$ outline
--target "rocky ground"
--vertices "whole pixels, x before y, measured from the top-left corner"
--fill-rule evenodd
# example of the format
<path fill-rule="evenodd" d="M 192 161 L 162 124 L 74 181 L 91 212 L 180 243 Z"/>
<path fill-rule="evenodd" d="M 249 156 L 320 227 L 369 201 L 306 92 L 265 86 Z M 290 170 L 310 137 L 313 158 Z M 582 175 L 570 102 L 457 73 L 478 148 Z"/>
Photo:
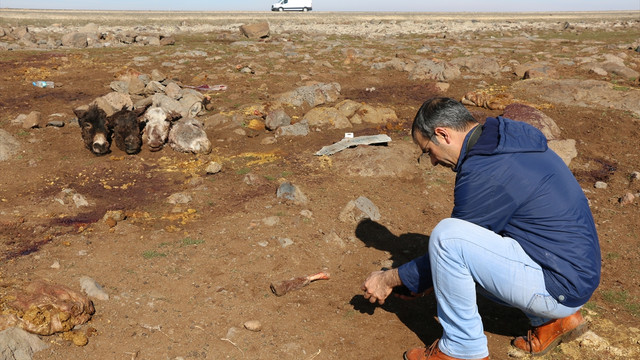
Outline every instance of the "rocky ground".
<path fill-rule="evenodd" d="M 566 160 L 589 199 L 601 240 L 603 275 L 601 285 L 583 311 L 591 330 L 576 341 L 562 345 L 541 359 L 630 359 L 640 357 L 640 288 L 639 139 L 640 107 L 640 20 L 637 12 L 496 14 L 310 13 L 137 13 L 4 10 L 0 10 L 0 304 L 0 328 L 9 318 L 9 303 L 33 281 L 41 280 L 89 295 L 96 311 L 88 322 L 52 335 L 31 335 L 13 330 L 0 333 L 0 353 L 7 358 L 54 359 L 400 359 L 405 349 L 432 343 L 441 333 L 432 296 L 408 302 L 393 298 L 383 306 L 370 306 L 358 287 L 370 271 L 401 264 L 423 253 L 432 227 L 451 212 L 454 174 L 448 170 L 415 164 L 419 152 L 407 132 L 416 111 L 425 99 L 436 94 L 463 100 L 478 119 L 509 113 L 537 122 L 547 133 L 551 146 Z M 73 109 L 98 99 L 130 101 L 142 112 L 152 96 L 167 95 L 179 103 L 188 88 L 207 84 L 227 87 L 202 90 L 181 110 L 202 122 L 214 149 L 209 153 L 182 153 L 169 147 L 128 156 L 113 145 L 111 153 L 97 158 L 84 145 Z M 528 358 L 510 348 L 509 341 L 527 330 L 526 318 L 519 312 L 479 300 L 492 359 Z M 358 145 L 325 157 L 315 155 L 320 149 L 344 139 L 345 134 L 390 136 L 387 146 Z M 270 283 L 327 270 L 332 277 L 278 297 L 271 292 Z M 35 80 L 54 81 L 54 88 L 33 87 Z M 256 32 L 240 32 L 243 24 Z"/>

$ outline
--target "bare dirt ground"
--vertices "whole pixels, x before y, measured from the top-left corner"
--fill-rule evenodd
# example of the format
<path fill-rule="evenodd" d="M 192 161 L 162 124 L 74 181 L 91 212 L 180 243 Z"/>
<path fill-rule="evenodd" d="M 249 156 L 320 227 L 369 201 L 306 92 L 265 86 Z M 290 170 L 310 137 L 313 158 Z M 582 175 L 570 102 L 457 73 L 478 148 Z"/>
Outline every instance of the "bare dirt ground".
<path fill-rule="evenodd" d="M 0 126 L 21 142 L 20 154 L 0 164 L 0 283 L 4 289 L 17 288 L 35 279 L 45 279 L 79 290 L 79 277 L 91 276 L 111 295 L 108 301 L 95 300 L 96 315 L 79 329 L 91 335 L 87 346 L 76 346 L 57 335 L 42 338 L 51 346 L 35 355 L 37 359 L 400 359 L 405 349 L 431 343 L 441 335 L 433 296 L 409 302 L 391 298 L 384 306 L 373 306 L 363 299 L 359 287 L 368 273 L 384 266 L 398 265 L 422 254 L 432 227 L 451 213 L 454 176 L 449 170 L 420 166 L 407 129 L 423 100 L 437 93 L 428 81 L 410 81 L 405 71 L 371 69 L 372 60 L 414 57 L 449 59 L 495 48 L 496 40 L 538 35 L 525 51 L 500 52 L 500 63 L 579 58 L 585 45 L 628 54 L 627 65 L 639 66 L 638 53 L 621 47 L 638 39 L 640 25 L 561 31 L 563 24 L 597 23 L 624 18 L 637 21 L 638 13 L 588 14 L 336 14 L 124 13 L 0 11 L 0 25 L 76 27 L 92 22 L 104 26 L 183 27 L 194 31 L 175 31 L 176 45 L 163 47 L 141 46 L 70 49 L 0 51 Z M 270 101 L 273 96 L 313 81 L 340 83 L 341 98 L 394 109 L 401 121 L 385 126 L 358 125 L 350 130 L 357 135 L 387 133 L 404 156 L 388 161 L 409 166 L 400 176 L 354 176 L 347 171 L 350 163 L 360 162 L 351 148 L 328 158 L 314 157 L 316 151 L 343 138 L 345 130 L 319 129 L 306 137 L 278 138 L 274 144 L 263 144 L 268 132 L 211 127 L 207 132 L 215 147 L 210 155 L 181 154 L 168 149 L 128 156 L 113 146 L 112 154 L 97 158 L 84 147 L 77 125 L 70 124 L 73 109 L 109 92 L 115 75 L 129 67 L 148 74 L 155 68 L 185 84 L 227 84 L 229 90 L 212 94 L 215 108 L 210 114 L 239 112 L 243 105 Z M 625 110 L 554 104 L 543 111 L 557 122 L 566 138 L 576 139 L 578 154 L 570 166 L 591 202 L 601 241 L 603 260 L 603 283 L 583 310 L 598 341 L 585 339 L 562 345 L 542 359 L 627 359 L 640 357 L 640 254 L 639 201 L 623 206 L 617 201 L 625 192 L 640 193 L 640 182 L 630 175 L 640 170 L 638 116 Z M 527 320 L 520 312 L 479 301 L 492 359 L 510 359 L 510 339 L 527 332 Z M 520 79 L 510 74 L 455 79 L 444 95 L 459 99 L 482 84 L 507 87 Z M 278 298 L 271 294 L 269 283 L 326 269 L 333 277 Z M 379 221 L 343 222 L 337 218 L 347 202 L 364 195 L 380 208 Z M 246 48 L 231 45 L 241 39 L 238 25 L 263 20 L 271 22 L 271 38 Z M 18 115 L 36 110 L 45 115 L 60 114 L 67 126 L 26 130 L 11 123 Z M 276 197 L 276 190 L 283 179 L 297 185 L 310 200 L 299 206 Z M 87 208 L 55 200 L 69 187 L 89 200 Z M 560 78 L 603 79 L 572 66 L 558 66 Z M 128 217 L 111 228 L 102 218 L 107 210 L 124 210 Z M 638 91 L 638 79 L 607 78 L 625 91 Z M 522 22 L 531 23 L 526 28 L 509 31 L 493 30 L 488 23 L 512 24 Z M 185 204 L 169 204 L 166 199 L 174 193 L 186 193 L 193 199 Z M 52 80 L 61 85 L 51 89 L 33 88 L 32 80 Z M 223 172 L 208 176 L 204 169 L 211 160 L 223 164 Z M 416 55 L 416 50 L 425 46 L 456 51 Z M 242 327 L 247 320 L 260 320 L 262 330 L 254 333 Z M 479 117 L 500 115 L 501 111 L 470 108 Z M 413 32 L 415 24 L 431 24 L 433 31 Z M 208 56 L 188 57 L 180 54 L 193 50 L 206 52 Z M 253 74 L 238 73 L 238 65 L 259 69 Z M 606 181 L 607 189 L 594 189 L 595 181 Z M 356 61 L 347 61 L 350 49 L 354 49 Z M 537 96 L 523 99 L 538 104 Z"/>

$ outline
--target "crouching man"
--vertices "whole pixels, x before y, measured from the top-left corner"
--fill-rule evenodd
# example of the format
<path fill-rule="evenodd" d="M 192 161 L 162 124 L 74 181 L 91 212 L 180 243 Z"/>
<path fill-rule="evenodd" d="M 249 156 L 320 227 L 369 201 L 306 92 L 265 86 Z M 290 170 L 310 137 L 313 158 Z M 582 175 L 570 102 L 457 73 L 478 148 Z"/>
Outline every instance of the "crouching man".
<path fill-rule="evenodd" d="M 599 243 L 592 215 L 583 191 L 566 165 L 547 145 L 547 140 L 541 132 L 530 125 L 501 117 L 487 118 L 484 125 L 479 125 L 462 104 L 450 98 L 432 98 L 424 103 L 416 115 L 412 129 L 413 140 L 422 150 L 422 158 L 429 157 L 432 164 L 450 167 L 456 174 L 452 217 L 440 221 L 430 235 L 428 253 L 395 269 L 371 273 L 362 285 L 365 299 L 382 304 L 395 286 L 403 284 L 416 294 L 433 289 L 437 302 L 437 314 L 443 329 L 443 336 L 429 348 L 415 348 L 404 353 L 404 360 L 469 359 L 489 359 L 489 353 L 476 301 L 476 293 L 500 303 L 521 309 L 530 319 L 532 330 L 526 335 L 512 340 L 515 347 L 536 355 L 544 354 L 563 341 L 569 341 L 584 332 L 586 324 L 579 311 L 599 285 L 601 262 Z"/>

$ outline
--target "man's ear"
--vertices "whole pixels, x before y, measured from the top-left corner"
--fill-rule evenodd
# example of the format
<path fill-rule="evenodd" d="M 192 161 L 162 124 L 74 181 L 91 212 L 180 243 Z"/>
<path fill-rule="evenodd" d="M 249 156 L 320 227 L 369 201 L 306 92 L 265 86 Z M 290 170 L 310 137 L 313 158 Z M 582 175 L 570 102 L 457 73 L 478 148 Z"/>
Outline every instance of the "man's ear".
<path fill-rule="evenodd" d="M 451 135 L 450 130 L 444 127 L 436 127 L 434 130 L 434 136 L 438 136 L 443 139 L 445 143 L 450 144 L 451 142 Z"/>

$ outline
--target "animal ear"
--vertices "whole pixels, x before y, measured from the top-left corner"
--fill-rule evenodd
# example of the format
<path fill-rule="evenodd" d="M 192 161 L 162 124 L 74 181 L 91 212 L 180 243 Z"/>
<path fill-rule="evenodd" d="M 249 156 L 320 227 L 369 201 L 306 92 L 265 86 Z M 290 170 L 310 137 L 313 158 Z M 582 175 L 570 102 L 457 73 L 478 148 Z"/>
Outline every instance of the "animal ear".
<path fill-rule="evenodd" d="M 84 105 L 74 109 L 73 110 L 74 113 L 78 119 L 82 118 L 88 112 L 89 108 L 87 105 Z"/>

